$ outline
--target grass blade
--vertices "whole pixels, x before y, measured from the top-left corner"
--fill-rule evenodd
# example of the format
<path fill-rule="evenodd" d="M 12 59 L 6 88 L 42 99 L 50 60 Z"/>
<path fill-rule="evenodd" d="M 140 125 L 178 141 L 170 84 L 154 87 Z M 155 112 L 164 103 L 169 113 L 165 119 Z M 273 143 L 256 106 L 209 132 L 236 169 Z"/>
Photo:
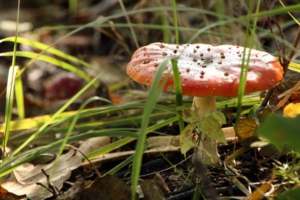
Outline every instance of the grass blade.
<path fill-rule="evenodd" d="M 156 103 L 157 99 L 157 97 L 162 91 L 163 86 L 167 78 L 167 76 L 164 80 L 163 83 L 160 83 L 161 77 L 165 69 L 167 64 L 169 61 L 169 59 L 165 59 L 160 65 L 156 73 L 156 75 L 152 83 L 147 100 L 143 114 L 143 118 L 141 124 L 141 126 L 134 156 L 131 178 L 132 180 L 131 187 L 132 185 L 132 198 L 135 199 L 135 193 L 138 183 L 138 181 L 140 173 L 140 169 L 142 162 L 143 153 L 145 148 L 145 143 L 146 139 L 147 129 L 149 122 L 149 117 Z"/>
<path fill-rule="evenodd" d="M 10 67 L 8 76 L 7 87 L 6 97 L 5 116 L 5 121 L 6 123 L 4 133 L 4 137 L 2 142 L 2 146 L 4 150 L 5 149 L 7 145 L 9 137 L 10 129 L 10 124 L 12 111 L 13 103 L 14 91 L 15 81 L 18 69 L 18 66 L 12 66 L 14 67 Z M 2 158 L 6 157 L 5 156 L 5 151 L 2 151 Z"/>
<path fill-rule="evenodd" d="M 173 59 L 171 59 L 172 67 L 174 78 L 174 83 L 176 99 L 176 107 L 179 107 L 183 105 L 182 100 L 182 89 L 181 85 L 180 76 L 177 64 L 177 60 Z M 179 122 L 180 132 L 182 132 L 184 128 L 184 122 L 181 116 L 182 116 L 182 111 L 178 111 L 179 117 Z"/>
<path fill-rule="evenodd" d="M 17 71 L 17 75 L 15 83 L 15 89 L 16 99 L 18 115 L 20 120 L 24 119 L 25 118 L 25 114 L 24 99 L 23 85 L 22 80 L 20 73 L 20 72 L 19 68 Z"/>
<path fill-rule="evenodd" d="M 76 74 L 87 81 L 91 81 L 91 78 L 83 71 L 72 65 L 65 62 L 49 56 L 43 55 L 39 55 L 38 53 L 28 52 L 23 52 L 17 51 L 16 54 L 16 56 L 24 57 L 33 59 L 37 58 L 37 60 L 39 60 L 50 63 L 72 72 Z M 4 53 L 0 53 L 0 57 L 3 56 L 13 56 L 14 54 L 14 52 L 6 52 Z"/>
<path fill-rule="evenodd" d="M 64 59 L 81 65 L 86 67 L 90 67 L 92 66 L 88 63 L 82 60 L 70 55 L 63 52 L 47 45 L 35 41 L 29 40 L 25 38 L 18 37 L 16 41 L 18 43 L 29 45 L 37 49 L 44 50 L 47 52 Z M 8 37 L 3 39 L 2 40 L 1 38 L 0 43 L 5 42 L 14 42 L 14 37 Z"/>

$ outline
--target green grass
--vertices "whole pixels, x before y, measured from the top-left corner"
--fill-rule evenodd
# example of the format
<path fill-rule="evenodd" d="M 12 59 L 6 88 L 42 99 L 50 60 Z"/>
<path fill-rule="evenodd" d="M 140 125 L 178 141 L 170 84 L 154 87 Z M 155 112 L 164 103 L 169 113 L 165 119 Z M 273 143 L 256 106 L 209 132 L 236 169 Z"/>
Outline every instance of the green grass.
<path fill-rule="evenodd" d="M 205 37 L 216 36 L 223 43 L 236 45 L 236 38 L 232 38 L 232 33 L 226 29 L 234 26 L 245 27 L 244 33 L 245 41 L 244 45 L 250 47 L 263 48 L 257 39 L 258 32 L 265 36 L 272 36 L 269 30 L 257 26 L 257 19 L 271 15 L 279 15 L 300 10 L 299 4 L 276 8 L 262 12 L 258 4 L 252 5 L 255 1 L 250 1 L 249 7 L 254 8 L 255 12 L 250 11 L 238 18 L 224 13 L 221 1 L 215 1 L 216 9 L 209 11 L 204 8 L 199 8 L 184 6 L 179 7 L 176 1 L 172 0 L 172 6 L 156 6 L 121 12 L 100 18 L 87 24 L 79 25 L 44 27 L 49 30 L 70 30 L 70 32 L 51 45 L 47 45 L 20 37 L 8 37 L 0 40 L 0 42 L 13 42 L 15 46 L 13 51 L 1 53 L 0 56 L 11 57 L 13 61 L 7 85 L 7 94 L 5 122 L 0 129 L 4 134 L 1 139 L 3 147 L 13 144 L 18 146 L 11 154 L 5 157 L 0 165 L 0 177 L 9 174 L 17 167 L 36 158 L 43 153 L 55 150 L 60 155 L 66 144 L 98 136 L 123 137 L 118 140 L 87 155 L 90 159 L 102 155 L 124 146 L 136 139 L 136 153 L 125 160 L 106 174 L 113 174 L 128 164 L 132 163 L 131 183 L 132 187 L 132 195 L 134 196 L 138 183 L 143 154 L 146 147 L 145 141 L 150 131 L 159 133 L 159 129 L 171 123 L 179 123 L 181 131 L 184 127 L 180 112 L 175 108 L 183 104 L 190 106 L 192 102 L 182 102 L 182 97 L 180 89 L 179 74 L 177 74 L 176 86 L 176 94 L 171 96 L 175 100 L 167 104 L 163 103 L 159 83 L 161 75 L 166 65 L 167 59 L 159 68 L 155 80 L 149 91 L 148 97 L 145 101 L 133 102 L 127 102 L 120 105 L 109 105 L 85 110 L 86 105 L 92 101 L 104 100 L 97 98 L 92 98 L 83 103 L 79 110 L 72 112 L 65 111 L 80 95 L 90 87 L 97 86 L 96 79 L 101 78 L 101 74 L 91 78 L 85 73 L 85 68 L 91 68 L 90 64 L 75 57 L 67 54 L 54 48 L 54 45 L 71 35 L 87 28 L 107 28 L 114 27 L 125 36 L 131 36 L 131 30 L 144 29 L 150 31 L 161 31 L 161 34 L 153 35 L 146 42 L 158 41 L 181 43 L 192 43 L 196 42 L 213 43 L 213 41 L 201 39 Z M 24 107 L 21 75 L 36 59 L 55 65 L 78 75 L 87 81 L 86 86 L 53 114 L 24 119 Z M 242 106 L 254 106 L 262 102 L 258 94 L 243 95 L 246 81 L 248 58 L 244 58 L 243 72 L 240 77 L 241 84 L 237 98 L 227 99 L 219 97 L 217 108 L 222 109 L 226 104 L 230 107 L 237 107 L 236 117 L 243 113 Z M 42 137 L 62 132 L 65 133 L 64 138 L 36 148 L 28 150 L 28 145 Z M 208 23 L 201 27 L 195 27 L 187 21 L 184 25 L 181 20 L 185 14 L 204 15 L 209 19 Z M 129 22 L 119 23 L 118 18 L 126 16 L 130 17 L 140 14 L 149 13 L 153 13 L 153 20 L 148 23 L 141 23 Z M 16 50 L 16 44 L 25 44 L 38 49 L 41 53 L 21 52 Z M 15 67 L 15 57 L 24 57 L 32 60 L 25 66 L 20 66 L 21 70 Z M 130 57 L 134 50 L 129 47 L 124 40 L 115 39 Z M 11 121 L 12 109 L 15 105 L 18 109 L 19 120 Z M 87 119 L 102 116 L 98 121 L 85 121 L 80 119 Z M 75 7 L 70 7 L 71 17 L 76 12 Z M 299 65 L 292 63 L 293 69 L 300 71 Z M 173 74 L 179 73 L 173 61 Z M 292 44 L 283 41 L 287 48 L 292 49 Z M 14 93 L 16 93 L 17 105 L 13 101 Z M 74 130 L 79 131 L 79 135 L 72 135 Z M 106 23 L 111 20 L 117 20 L 114 24 Z M 294 21 L 286 21 L 287 26 Z M 137 41 L 145 41 L 137 36 Z M 174 21 L 170 20 L 169 15 L 173 16 Z M 273 35 L 276 39 L 281 40 L 278 36 Z M 114 113 L 120 116 L 112 117 Z M 230 36 L 233 40 L 227 41 Z M 83 66 L 79 70 L 78 66 Z M 284 27 L 285 23 L 280 25 Z"/>

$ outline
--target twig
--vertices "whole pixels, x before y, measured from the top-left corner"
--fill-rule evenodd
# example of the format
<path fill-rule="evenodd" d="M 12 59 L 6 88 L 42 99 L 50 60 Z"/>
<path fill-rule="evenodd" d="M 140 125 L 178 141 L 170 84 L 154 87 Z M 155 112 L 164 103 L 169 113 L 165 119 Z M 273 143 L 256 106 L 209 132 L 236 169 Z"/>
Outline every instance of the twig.
<path fill-rule="evenodd" d="M 295 39 L 294 40 L 293 45 L 294 49 L 291 49 L 290 54 L 289 52 L 288 58 L 286 61 L 285 59 L 284 66 L 289 66 L 287 65 L 289 65 L 291 61 L 293 56 L 294 56 L 295 52 L 295 50 L 297 47 L 300 40 L 300 26 L 299 24 L 298 32 Z M 286 71 L 288 68 L 289 67 L 287 67 Z"/>
<path fill-rule="evenodd" d="M 293 47 L 295 48 L 291 49 L 291 50 L 288 56 L 288 58 L 286 58 L 285 54 L 284 35 L 282 30 L 278 22 L 274 16 L 270 16 L 277 27 L 279 31 L 282 41 L 282 45 L 281 49 L 282 53 L 280 55 L 278 44 L 274 37 L 272 37 L 272 39 L 278 52 L 279 61 L 282 66 L 284 71 L 284 75 L 285 75 L 288 69 L 288 67 L 295 53 L 295 50 L 300 40 L 300 25 L 298 31 L 298 32 L 295 39 L 294 38 Z M 260 106 L 262 108 L 264 108 L 266 106 L 273 91 L 273 87 L 272 89 L 269 89 L 263 101 Z M 268 22 L 271 33 L 273 34 L 273 31 L 270 18 L 268 16 Z M 264 0 L 265 5 L 270 9 L 269 5 L 267 4 L 266 0 Z"/>
<path fill-rule="evenodd" d="M 276 111 L 284 105 L 288 100 L 295 90 L 296 91 L 300 86 L 300 82 L 299 82 L 295 85 L 294 86 L 284 98 L 271 110 L 274 112 Z"/>
<path fill-rule="evenodd" d="M 272 34 L 272 39 L 277 50 L 278 54 L 279 61 L 282 66 L 286 59 L 285 56 L 285 47 L 284 43 L 285 37 L 284 39 L 284 34 L 276 18 L 272 15 L 270 16 L 268 16 L 268 22 L 270 31 Z M 274 35 L 272 26 L 271 19 L 275 24 L 279 32 L 280 36 L 282 40 L 282 44 L 281 47 L 282 53 L 280 53 L 280 49 L 277 42 L 273 36 Z M 265 5 L 270 11 L 270 7 L 266 1 L 267 0 L 264 0 Z"/>
<path fill-rule="evenodd" d="M 139 47 L 136 35 L 131 25 L 131 23 L 126 11 L 125 7 L 122 0 L 119 0 L 119 3 L 124 14 L 127 22 L 131 31 L 133 38 L 134 41 L 137 48 L 139 48 Z"/>

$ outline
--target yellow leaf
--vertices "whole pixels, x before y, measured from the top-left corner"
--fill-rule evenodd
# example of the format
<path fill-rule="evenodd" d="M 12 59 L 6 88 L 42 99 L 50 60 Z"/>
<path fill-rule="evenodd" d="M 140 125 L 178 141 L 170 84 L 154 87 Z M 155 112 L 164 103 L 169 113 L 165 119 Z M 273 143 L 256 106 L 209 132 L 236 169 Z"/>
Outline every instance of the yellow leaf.
<path fill-rule="evenodd" d="M 253 137 L 254 132 L 257 126 L 257 125 L 254 120 L 255 119 L 248 117 L 244 117 L 246 118 L 240 118 L 239 120 L 238 127 L 237 136 L 242 146 L 248 145 L 252 142 L 255 137 Z"/>
<path fill-rule="evenodd" d="M 291 103 L 289 104 L 284 108 L 283 113 L 284 116 L 287 117 L 295 118 L 296 116 L 300 114 L 300 103 Z"/>

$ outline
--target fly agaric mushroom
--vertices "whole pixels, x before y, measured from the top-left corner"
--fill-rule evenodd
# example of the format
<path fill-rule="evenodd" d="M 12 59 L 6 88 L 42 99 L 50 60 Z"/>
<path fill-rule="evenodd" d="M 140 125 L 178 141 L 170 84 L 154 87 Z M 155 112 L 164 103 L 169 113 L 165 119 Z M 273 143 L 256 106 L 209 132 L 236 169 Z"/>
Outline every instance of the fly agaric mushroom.
<path fill-rule="evenodd" d="M 283 77 L 283 71 L 281 66 L 277 60 L 271 55 L 265 52 L 238 46 L 228 45 L 213 46 L 206 44 L 189 44 L 181 45 L 158 43 L 153 43 L 135 51 L 130 62 L 127 67 L 127 74 L 136 81 L 143 84 L 151 85 L 156 73 L 158 67 L 164 59 L 169 58 L 178 60 L 178 66 L 182 87 L 182 95 L 194 96 L 193 105 L 197 110 L 200 120 L 208 110 L 216 110 L 216 103 L 215 96 L 232 97 L 237 96 L 242 63 L 246 63 L 250 52 L 250 57 L 245 90 L 245 94 L 269 89 L 281 81 Z M 203 162 L 209 164 L 213 164 L 219 162 L 219 157 L 217 152 L 216 141 L 212 139 L 205 134 L 201 134 L 201 140 L 199 149 Z M 174 79 L 171 72 L 163 88 L 166 91 L 174 91 Z M 162 76 L 161 81 L 163 81 L 171 69 L 171 62 L 169 62 Z M 206 155 L 208 151 L 210 155 Z"/>

